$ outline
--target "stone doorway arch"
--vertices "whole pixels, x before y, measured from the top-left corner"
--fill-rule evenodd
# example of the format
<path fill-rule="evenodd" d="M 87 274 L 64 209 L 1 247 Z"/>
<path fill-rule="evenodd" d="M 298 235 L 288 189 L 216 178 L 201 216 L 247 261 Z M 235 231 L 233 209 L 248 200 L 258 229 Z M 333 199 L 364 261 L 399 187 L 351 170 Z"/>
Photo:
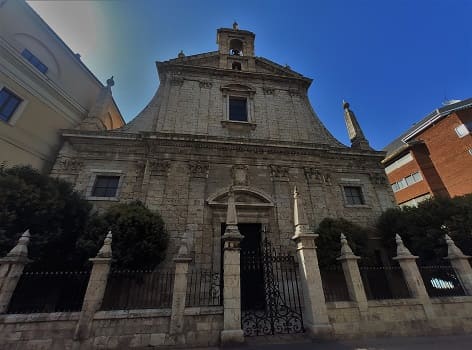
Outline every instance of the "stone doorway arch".
<path fill-rule="evenodd" d="M 259 224 L 276 228 L 275 203 L 271 196 L 262 190 L 250 186 L 239 185 L 231 187 L 234 194 L 238 220 L 239 224 Z M 220 270 L 222 256 L 221 241 L 221 230 L 222 226 L 226 221 L 226 212 L 227 208 L 228 194 L 230 187 L 228 186 L 220 189 L 209 196 L 206 201 L 210 209 L 212 219 L 213 239 L 213 247 L 212 268 L 215 272 Z"/>

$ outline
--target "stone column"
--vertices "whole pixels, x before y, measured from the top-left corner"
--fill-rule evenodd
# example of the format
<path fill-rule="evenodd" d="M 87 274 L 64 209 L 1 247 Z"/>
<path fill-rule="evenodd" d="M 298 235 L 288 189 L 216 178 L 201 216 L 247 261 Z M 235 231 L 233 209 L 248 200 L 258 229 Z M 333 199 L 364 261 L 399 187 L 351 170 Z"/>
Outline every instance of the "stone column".
<path fill-rule="evenodd" d="M 357 260 L 361 259 L 353 253 L 346 239 L 345 235 L 342 232 L 340 237 L 341 241 L 341 255 L 336 259 L 341 261 L 344 274 L 350 298 L 358 304 L 359 311 L 363 314 L 367 313 L 368 306 L 367 299 L 364 287 L 360 273 L 358 264 Z"/>
<path fill-rule="evenodd" d="M 224 244 L 223 271 L 223 295 L 224 317 L 224 325 L 220 335 L 222 345 L 228 345 L 242 343 L 244 342 L 244 333 L 241 327 L 241 299 L 240 276 L 240 242 L 245 237 L 240 234 L 237 225 L 237 215 L 233 190 L 228 191 L 228 203 L 226 225 L 225 233 L 222 237 Z"/>
<path fill-rule="evenodd" d="M 17 244 L 4 258 L 0 259 L 0 313 L 5 313 L 8 309 L 12 297 L 25 266 L 30 261 L 28 258 L 28 248 L 27 248 L 30 238 L 29 230 L 26 230 L 19 239 Z"/>
<path fill-rule="evenodd" d="M 434 314 L 429 296 L 424 285 L 424 283 L 416 263 L 417 256 L 412 255 L 410 251 L 405 246 L 400 236 L 396 233 L 397 256 L 392 259 L 398 261 L 402 270 L 411 297 L 419 300 L 423 306 L 427 318 L 434 318 Z"/>
<path fill-rule="evenodd" d="M 178 257 L 174 259 L 175 264 L 175 275 L 173 289 L 172 306 L 172 310 L 169 331 L 169 335 L 178 335 L 183 333 L 184 316 L 187 288 L 187 284 L 189 265 L 192 259 L 188 257 L 189 252 L 187 242 L 183 242 L 179 250 Z"/>
<path fill-rule="evenodd" d="M 303 208 L 303 203 L 295 186 L 294 195 L 294 216 L 295 234 L 292 238 L 297 245 L 297 254 L 299 262 L 299 270 L 303 290 L 304 302 L 304 322 L 307 329 L 314 335 L 320 335 L 328 333 L 332 330 L 329 323 L 322 283 L 317 257 L 315 239 L 319 236 L 310 232 L 309 228 Z"/>
<path fill-rule="evenodd" d="M 448 255 L 445 259 L 449 260 L 452 266 L 464 289 L 464 292 L 468 295 L 472 295 L 472 269 L 470 264 L 468 260 L 471 256 L 464 255 L 462 251 L 458 248 L 448 234 L 445 234 L 445 238 L 448 248 Z"/>
<path fill-rule="evenodd" d="M 88 259 L 93 263 L 93 265 L 84 298 L 84 299 L 80 316 L 74 335 L 74 339 L 79 341 L 86 340 L 90 337 L 94 315 L 100 309 L 103 299 L 106 287 L 111 264 L 112 252 L 111 246 L 112 240 L 112 235 L 110 231 L 106 237 L 103 245 L 95 258 Z"/>

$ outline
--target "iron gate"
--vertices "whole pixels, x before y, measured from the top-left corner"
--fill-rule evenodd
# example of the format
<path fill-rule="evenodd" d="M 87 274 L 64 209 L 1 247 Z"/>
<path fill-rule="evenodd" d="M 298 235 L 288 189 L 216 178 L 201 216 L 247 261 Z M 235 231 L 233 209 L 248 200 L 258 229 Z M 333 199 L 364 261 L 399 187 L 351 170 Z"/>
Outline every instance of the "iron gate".
<path fill-rule="evenodd" d="M 297 270 L 297 266 L 293 256 L 278 254 L 266 237 L 257 251 L 241 251 L 241 284 L 242 326 L 245 336 L 267 335 L 285 333 L 300 333 L 304 331 Z"/>

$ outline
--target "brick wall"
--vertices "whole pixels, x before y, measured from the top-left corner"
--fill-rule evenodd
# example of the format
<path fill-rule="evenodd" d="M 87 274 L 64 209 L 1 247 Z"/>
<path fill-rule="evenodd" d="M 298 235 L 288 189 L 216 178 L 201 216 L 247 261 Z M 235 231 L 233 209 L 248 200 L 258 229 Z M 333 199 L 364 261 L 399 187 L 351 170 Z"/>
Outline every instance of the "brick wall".
<path fill-rule="evenodd" d="M 427 129 L 415 138 L 423 141 L 429 152 L 429 156 L 447 191 L 451 197 L 472 192 L 472 156 L 467 151 L 472 148 L 472 135 L 467 135 L 461 138 L 459 138 L 455 131 L 456 127 L 468 121 L 472 121 L 472 109 L 453 113 Z"/>

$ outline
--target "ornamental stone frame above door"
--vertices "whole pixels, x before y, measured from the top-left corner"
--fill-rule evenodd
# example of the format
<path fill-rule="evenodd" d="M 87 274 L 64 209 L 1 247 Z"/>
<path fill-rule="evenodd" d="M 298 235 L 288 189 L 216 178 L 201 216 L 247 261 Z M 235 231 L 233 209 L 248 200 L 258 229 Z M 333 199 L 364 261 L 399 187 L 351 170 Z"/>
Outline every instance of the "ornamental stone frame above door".
<path fill-rule="evenodd" d="M 231 186 L 235 196 L 238 223 L 258 223 L 262 225 L 271 227 L 273 232 L 278 232 L 277 227 L 276 216 L 274 212 L 275 208 L 275 201 L 266 193 L 258 189 L 248 186 Z M 208 197 L 207 204 L 210 207 L 212 219 L 213 241 L 213 251 L 212 266 L 214 271 L 219 271 L 221 264 L 222 253 L 221 248 L 221 225 L 225 223 L 229 188 L 228 186 L 217 191 Z"/>

